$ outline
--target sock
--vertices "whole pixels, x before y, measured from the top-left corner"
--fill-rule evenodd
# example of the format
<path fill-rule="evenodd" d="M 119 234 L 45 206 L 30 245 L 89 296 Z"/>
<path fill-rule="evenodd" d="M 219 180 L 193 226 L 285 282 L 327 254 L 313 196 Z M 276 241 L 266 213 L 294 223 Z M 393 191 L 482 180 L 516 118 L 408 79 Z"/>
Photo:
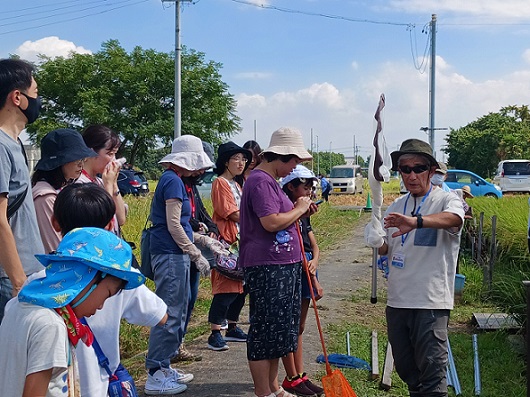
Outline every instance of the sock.
<path fill-rule="evenodd" d="M 229 331 L 236 328 L 237 327 L 237 323 L 228 323 L 228 328 L 227 330 Z"/>
<path fill-rule="evenodd" d="M 154 375 L 154 373 L 160 369 L 160 367 L 156 367 L 158 368 L 153 368 L 149 369 L 149 375 L 152 375 L 150 376 Z"/>
<path fill-rule="evenodd" d="M 301 377 L 298 375 L 296 375 L 292 377 L 286 376 L 286 377 L 289 382 L 291 382 Z"/>

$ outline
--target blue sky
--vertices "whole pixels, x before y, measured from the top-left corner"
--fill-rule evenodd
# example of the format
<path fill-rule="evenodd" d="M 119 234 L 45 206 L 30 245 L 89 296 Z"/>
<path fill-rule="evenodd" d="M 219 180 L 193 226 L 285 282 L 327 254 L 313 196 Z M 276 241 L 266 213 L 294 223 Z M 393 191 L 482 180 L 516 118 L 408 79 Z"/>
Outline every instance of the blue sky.
<path fill-rule="evenodd" d="M 222 63 L 221 75 L 237 100 L 242 132 L 232 138 L 239 145 L 254 137 L 254 120 L 258 142 L 265 148 L 272 132 L 281 126 L 291 126 L 302 130 L 307 148 L 311 145 L 311 128 L 314 150 L 318 136 L 319 150 L 339 152 L 352 156 L 354 137 L 363 158 L 370 153 L 374 127 L 373 117 L 380 93 L 385 93 L 384 131 L 389 149 L 393 150 L 406 138 L 429 139 L 419 128 L 429 124 L 429 70 L 415 68 L 421 63 L 428 37 L 422 30 L 431 20 L 431 14 L 437 14 L 436 128 L 458 128 L 490 112 L 497 112 L 502 106 L 529 104 L 530 80 L 530 3 L 526 0 L 299 0 L 200 0 L 183 3 L 181 15 L 181 43 L 206 54 L 206 59 Z M 36 54 L 65 55 L 70 51 L 96 52 L 105 40 L 116 39 L 129 51 L 136 45 L 161 51 L 174 50 L 175 24 L 174 3 L 151 0 L 94 0 L 89 3 L 78 0 L 37 0 L 27 3 L 0 0 L 1 13 L 0 18 L 0 58 L 15 53 L 26 59 L 35 60 Z M 438 131 L 435 136 L 437 157 L 443 160 L 444 131 Z"/>

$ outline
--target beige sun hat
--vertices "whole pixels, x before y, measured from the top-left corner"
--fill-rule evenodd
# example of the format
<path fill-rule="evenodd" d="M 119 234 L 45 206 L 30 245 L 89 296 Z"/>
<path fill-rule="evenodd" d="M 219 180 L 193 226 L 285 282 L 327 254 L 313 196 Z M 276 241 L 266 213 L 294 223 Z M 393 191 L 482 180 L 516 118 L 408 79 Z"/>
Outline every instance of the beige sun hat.
<path fill-rule="evenodd" d="M 301 132 L 296 129 L 288 127 L 283 127 L 273 132 L 271 137 L 269 147 L 265 149 L 262 153 L 271 152 L 280 155 L 296 155 L 299 159 L 304 161 L 312 159 L 311 155 L 305 148 Z"/>
<path fill-rule="evenodd" d="M 167 155 L 159 161 L 160 164 L 165 163 L 170 163 L 190 171 L 196 171 L 213 167 L 214 163 L 210 159 L 206 152 L 204 151 L 202 141 L 198 138 L 192 135 L 184 135 L 177 138 L 173 141 L 171 153 Z"/>
<path fill-rule="evenodd" d="M 471 192 L 470 186 L 466 185 L 462 187 L 462 190 L 464 197 L 474 198 L 474 196 Z"/>
<path fill-rule="evenodd" d="M 440 173 L 444 175 L 447 174 L 447 169 L 448 171 L 446 164 L 442 162 L 438 162 L 438 167 L 435 171 L 436 173 Z"/>

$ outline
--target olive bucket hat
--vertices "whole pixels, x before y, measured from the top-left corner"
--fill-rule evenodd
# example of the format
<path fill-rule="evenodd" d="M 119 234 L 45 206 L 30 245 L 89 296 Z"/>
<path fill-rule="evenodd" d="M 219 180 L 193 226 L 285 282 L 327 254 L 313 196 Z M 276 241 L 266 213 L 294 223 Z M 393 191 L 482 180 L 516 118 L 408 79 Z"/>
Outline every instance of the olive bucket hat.
<path fill-rule="evenodd" d="M 421 155 L 427 158 L 432 166 L 438 167 L 438 163 L 432 154 L 432 149 L 430 145 L 426 142 L 416 139 L 408 139 L 403 142 L 399 150 L 391 153 L 392 165 L 392 171 L 398 171 L 398 166 L 399 158 L 404 155 L 409 154 Z"/>

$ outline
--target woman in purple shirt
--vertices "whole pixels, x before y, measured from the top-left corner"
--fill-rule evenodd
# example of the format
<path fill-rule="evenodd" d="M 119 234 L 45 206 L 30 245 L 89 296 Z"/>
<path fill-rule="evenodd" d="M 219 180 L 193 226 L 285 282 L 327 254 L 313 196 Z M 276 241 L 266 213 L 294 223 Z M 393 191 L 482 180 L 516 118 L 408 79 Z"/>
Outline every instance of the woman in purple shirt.
<path fill-rule="evenodd" d="M 240 250 L 239 263 L 245 268 L 245 281 L 249 289 L 250 309 L 250 325 L 247 342 L 247 357 L 254 384 L 256 397 L 289 397 L 293 396 L 278 386 L 278 370 L 279 358 L 297 350 L 298 329 L 300 320 L 301 288 L 301 249 L 297 229 L 297 221 L 300 217 L 314 213 L 317 209 L 309 197 L 301 197 L 293 204 L 282 190 L 276 179 L 287 176 L 301 161 L 310 160 L 311 156 L 304 147 L 302 136 L 298 130 L 287 128 L 281 128 L 272 134 L 269 147 L 263 151 L 263 161 L 258 165 L 245 182 L 240 209 Z"/>

